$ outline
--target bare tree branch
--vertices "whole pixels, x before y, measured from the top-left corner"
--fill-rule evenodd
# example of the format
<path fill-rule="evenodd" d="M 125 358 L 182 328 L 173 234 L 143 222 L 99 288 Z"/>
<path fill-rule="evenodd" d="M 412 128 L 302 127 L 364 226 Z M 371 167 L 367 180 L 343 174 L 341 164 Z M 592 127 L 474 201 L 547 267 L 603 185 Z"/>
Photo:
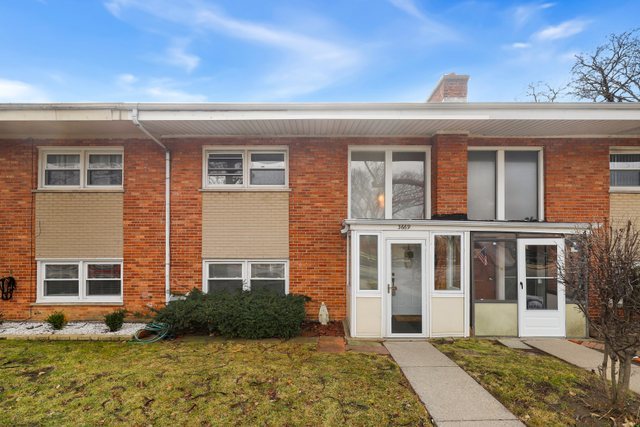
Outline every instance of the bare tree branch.
<path fill-rule="evenodd" d="M 585 99 L 597 102 L 640 102 L 640 40 L 638 36 L 640 28 L 621 33 L 609 35 L 607 43 L 597 47 L 592 53 L 582 53 L 576 56 L 576 61 L 571 70 L 572 76 L 569 94 L 581 99 Z"/>

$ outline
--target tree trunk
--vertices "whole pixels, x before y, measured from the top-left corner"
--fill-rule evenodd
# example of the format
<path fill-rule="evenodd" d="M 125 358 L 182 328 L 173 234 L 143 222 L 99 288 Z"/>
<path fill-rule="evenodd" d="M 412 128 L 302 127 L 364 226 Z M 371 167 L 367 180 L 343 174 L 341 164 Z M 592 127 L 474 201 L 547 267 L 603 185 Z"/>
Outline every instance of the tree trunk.
<path fill-rule="evenodd" d="M 618 395 L 617 393 L 618 389 L 617 385 L 616 366 L 616 361 L 615 354 L 611 353 L 612 358 L 611 359 L 610 373 L 611 377 L 611 401 L 613 405 L 616 405 L 618 400 Z"/>
<path fill-rule="evenodd" d="M 605 340 L 604 354 L 603 361 L 602 365 L 600 370 L 601 376 L 605 384 L 605 388 L 607 385 L 607 370 L 610 353 L 610 348 L 608 342 Z"/>
<path fill-rule="evenodd" d="M 623 405 L 629 390 L 631 371 L 631 365 L 632 359 L 634 354 L 626 351 L 623 358 L 620 362 L 620 369 L 618 385 L 618 399 L 620 404 Z"/>

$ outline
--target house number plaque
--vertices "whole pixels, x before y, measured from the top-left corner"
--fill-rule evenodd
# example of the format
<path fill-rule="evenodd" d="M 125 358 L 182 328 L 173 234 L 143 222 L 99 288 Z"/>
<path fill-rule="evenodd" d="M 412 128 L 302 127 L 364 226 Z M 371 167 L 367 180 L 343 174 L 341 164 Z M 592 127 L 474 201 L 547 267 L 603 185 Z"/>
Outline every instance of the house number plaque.
<path fill-rule="evenodd" d="M 407 230 L 411 228 L 411 225 L 407 224 L 400 224 L 399 226 L 398 224 L 398 229 L 403 230 Z"/>

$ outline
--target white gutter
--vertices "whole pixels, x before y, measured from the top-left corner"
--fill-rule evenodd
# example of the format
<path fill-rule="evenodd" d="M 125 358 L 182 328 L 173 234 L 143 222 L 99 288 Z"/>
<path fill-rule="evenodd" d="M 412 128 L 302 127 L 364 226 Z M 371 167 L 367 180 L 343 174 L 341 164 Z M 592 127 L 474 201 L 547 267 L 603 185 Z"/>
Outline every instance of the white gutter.
<path fill-rule="evenodd" d="M 147 130 L 138 120 L 138 108 L 134 107 L 131 112 L 131 119 L 135 126 L 148 136 L 151 140 L 164 149 L 165 153 L 165 299 L 166 303 L 170 303 L 171 297 L 170 270 L 171 266 L 170 235 L 170 203 L 171 181 L 171 157 L 169 149 L 158 139 Z"/>

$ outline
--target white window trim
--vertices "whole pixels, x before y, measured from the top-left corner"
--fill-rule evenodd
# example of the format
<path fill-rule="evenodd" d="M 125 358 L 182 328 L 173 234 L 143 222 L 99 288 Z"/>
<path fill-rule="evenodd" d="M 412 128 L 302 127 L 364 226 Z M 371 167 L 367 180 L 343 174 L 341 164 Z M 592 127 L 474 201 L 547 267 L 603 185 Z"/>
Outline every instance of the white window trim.
<path fill-rule="evenodd" d="M 38 167 L 38 189 L 65 190 L 79 190 L 114 189 L 119 190 L 123 189 L 124 181 L 124 164 L 125 160 L 123 147 L 45 147 L 38 147 L 39 152 Z M 68 155 L 72 154 L 76 154 L 80 156 L 80 180 L 79 185 L 46 185 L 45 177 L 46 163 L 46 157 L 51 154 L 64 154 Z M 122 185 L 88 185 L 88 160 L 90 154 L 113 154 L 122 156 Z"/>
<path fill-rule="evenodd" d="M 431 291 L 434 296 L 464 296 L 465 292 L 465 253 L 465 233 L 459 232 L 437 231 L 439 232 L 432 232 L 430 238 L 430 245 L 429 250 L 431 261 Z M 460 289 L 440 290 L 435 289 L 435 236 L 460 236 Z"/>
<path fill-rule="evenodd" d="M 354 247 L 354 267 L 355 277 L 354 277 L 356 296 L 380 296 L 382 293 L 382 289 L 384 280 L 383 263 L 383 249 L 384 244 L 382 240 L 382 233 L 370 232 L 359 232 L 355 234 L 355 238 L 353 243 Z M 377 257 L 378 289 L 374 290 L 368 289 L 360 289 L 360 236 L 377 236 Z"/>
<path fill-rule="evenodd" d="M 611 147 L 609 154 L 609 166 L 610 162 L 610 156 L 614 154 L 640 154 L 640 150 L 636 147 Z M 640 193 L 640 186 L 610 186 L 610 192 L 617 193 Z M 637 169 L 611 169 L 610 165 L 609 167 L 610 172 L 612 170 L 639 170 Z"/>
<path fill-rule="evenodd" d="M 387 203 L 387 200 L 392 200 L 392 184 L 393 172 L 392 167 L 388 167 L 392 162 L 392 152 L 425 152 L 425 219 L 431 219 L 431 145 L 404 145 L 400 146 L 386 145 L 355 145 L 348 147 L 348 195 L 347 218 L 352 220 L 351 211 L 351 152 L 374 151 L 385 152 L 385 219 L 393 219 L 392 203 Z"/>
<path fill-rule="evenodd" d="M 209 271 L 208 266 L 214 264 L 242 264 L 242 273 L 243 291 L 250 291 L 251 282 L 251 264 L 283 264 L 285 268 L 285 275 L 284 279 L 285 283 L 285 294 L 289 294 L 289 264 L 287 260 L 275 259 L 208 259 L 203 261 L 202 274 L 202 290 L 205 294 L 209 291 L 209 287 L 208 283 L 209 279 Z M 231 280 L 237 280 L 237 278 L 228 278 Z"/>
<path fill-rule="evenodd" d="M 544 166 L 544 152 L 543 147 L 503 146 L 494 147 L 488 146 L 480 147 L 468 147 L 468 151 L 489 151 L 496 152 L 496 220 L 502 221 L 506 221 L 505 184 L 505 152 L 510 151 L 533 151 L 538 152 L 538 217 L 538 222 L 544 221 Z"/>
<path fill-rule="evenodd" d="M 85 303 L 87 304 L 109 302 L 114 303 L 122 303 L 124 291 L 124 277 L 123 263 L 121 259 L 85 259 L 81 260 L 75 259 L 44 259 L 37 261 L 37 294 L 36 303 Z M 88 279 L 87 268 L 89 264 L 116 264 L 120 265 L 121 280 L 121 292 L 119 296 L 88 296 L 86 282 Z M 45 265 L 57 265 L 66 265 L 73 264 L 78 265 L 79 292 L 78 296 L 44 296 Z"/>
<path fill-rule="evenodd" d="M 289 188 L 289 153 L 288 146 L 221 146 L 203 146 L 202 188 L 206 190 L 240 191 L 255 190 L 281 190 Z M 208 157 L 210 153 L 242 154 L 243 158 L 243 185 L 237 185 L 226 184 L 221 185 L 212 185 L 208 184 Z M 251 153 L 270 154 L 284 154 L 285 171 L 285 180 L 284 185 L 250 185 L 250 173 Z"/>

